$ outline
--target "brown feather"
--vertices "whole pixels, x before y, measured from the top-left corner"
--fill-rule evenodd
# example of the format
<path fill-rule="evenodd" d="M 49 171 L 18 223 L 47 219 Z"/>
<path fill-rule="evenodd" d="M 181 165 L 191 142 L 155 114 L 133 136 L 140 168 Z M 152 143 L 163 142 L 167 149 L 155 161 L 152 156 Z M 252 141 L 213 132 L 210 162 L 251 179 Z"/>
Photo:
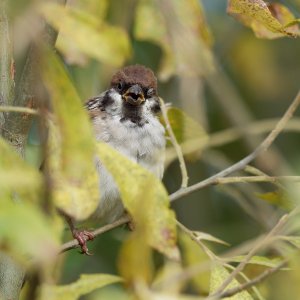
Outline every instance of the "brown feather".
<path fill-rule="evenodd" d="M 111 87 L 114 87 L 118 85 L 118 83 L 122 82 L 126 84 L 127 85 L 139 84 L 142 88 L 153 88 L 156 95 L 157 89 L 157 80 L 152 70 L 141 65 L 131 65 L 133 66 L 128 66 L 120 70 L 116 73 L 113 76 L 111 82 Z"/>

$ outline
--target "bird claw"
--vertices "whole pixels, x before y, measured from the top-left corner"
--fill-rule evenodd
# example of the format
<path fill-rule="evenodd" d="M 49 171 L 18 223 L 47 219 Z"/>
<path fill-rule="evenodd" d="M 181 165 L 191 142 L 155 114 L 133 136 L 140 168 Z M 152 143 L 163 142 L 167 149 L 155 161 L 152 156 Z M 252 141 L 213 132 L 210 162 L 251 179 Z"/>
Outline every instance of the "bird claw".
<path fill-rule="evenodd" d="M 131 215 L 126 211 L 125 213 L 126 213 L 130 220 L 127 222 L 127 226 L 130 231 L 134 231 L 136 227 L 136 224 Z"/>
<path fill-rule="evenodd" d="M 81 248 L 81 252 L 79 253 L 85 254 L 89 256 L 93 255 L 93 254 L 89 252 L 86 242 L 94 239 L 94 235 L 93 233 L 86 230 L 79 230 L 75 229 L 72 233 L 74 238 L 77 240 Z"/>

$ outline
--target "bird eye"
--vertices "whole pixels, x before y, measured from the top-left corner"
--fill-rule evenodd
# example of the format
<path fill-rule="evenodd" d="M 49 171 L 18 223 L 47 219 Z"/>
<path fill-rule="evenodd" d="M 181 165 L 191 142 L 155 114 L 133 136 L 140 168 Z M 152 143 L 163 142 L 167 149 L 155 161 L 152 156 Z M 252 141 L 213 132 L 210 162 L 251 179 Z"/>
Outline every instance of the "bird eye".
<path fill-rule="evenodd" d="M 147 91 L 147 96 L 150 97 L 154 95 L 154 89 L 153 88 L 149 88 Z"/>
<path fill-rule="evenodd" d="M 118 90 L 121 91 L 122 91 L 123 87 L 123 82 L 119 82 L 117 86 Z"/>

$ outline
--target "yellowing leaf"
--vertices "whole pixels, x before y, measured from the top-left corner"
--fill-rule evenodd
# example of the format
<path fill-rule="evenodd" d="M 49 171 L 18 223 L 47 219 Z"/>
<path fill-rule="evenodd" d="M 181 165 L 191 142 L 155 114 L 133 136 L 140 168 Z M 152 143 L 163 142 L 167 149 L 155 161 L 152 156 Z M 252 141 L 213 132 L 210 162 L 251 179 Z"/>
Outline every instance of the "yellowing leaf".
<path fill-rule="evenodd" d="M 43 186 L 43 180 L 42 176 L 39 172 L 24 161 L 4 140 L 0 138 L 0 196 L 4 193 L 13 193 L 17 192 L 19 196 L 26 196 L 26 200 L 37 200 L 40 192 Z"/>
<path fill-rule="evenodd" d="M 213 66 L 213 59 L 209 47 L 211 43 L 211 38 L 210 33 L 206 24 L 202 8 L 198 0 L 187 0 L 185 1 L 177 0 L 166 3 L 162 1 L 140 0 L 136 9 L 134 32 L 135 37 L 140 40 L 147 40 L 153 42 L 161 47 L 163 52 L 163 59 L 160 68 L 159 77 L 164 80 L 175 74 L 191 76 L 196 76 L 212 70 Z"/>
<path fill-rule="evenodd" d="M 189 157 L 193 158 L 197 157 L 198 158 L 202 151 L 202 150 L 208 142 L 209 138 L 207 134 L 201 125 L 190 117 L 184 112 L 180 109 L 172 107 L 169 107 L 167 111 L 169 122 L 175 135 L 177 141 L 180 145 L 184 155 L 189 155 Z M 177 156 L 175 151 L 169 142 L 166 153 L 166 165 L 173 161 Z"/>
<path fill-rule="evenodd" d="M 124 243 L 119 254 L 118 266 L 120 271 L 120 273 L 125 280 L 127 284 L 133 285 L 137 282 L 141 282 L 150 283 L 153 274 L 153 270 L 152 253 L 151 249 L 147 243 L 147 239 L 145 237 L 145 233 L 143 229 L 138 226 L 135 231 Z"/>
<path fill-rule="evenodd" d="M 280 207 L 289 210 L 291 210 L 296 204 L 292 202 L 292 200 L 285 194 L 283 192 L 279 190 L 276 190 L 278 191 L 263 193 L 264 194 L 258 193 L 254 194 L 259 198 L 269 203 Z"/>
<path fill-rule="evenodd" d="M 34 258 L 35 262 L 38 261 L 49 262 L 57 256 L 59 243 L 57 235 L 50 222 L 47 216 L 40 211 L 37 207 L 29 203 L 16 203 L 8 199 L 2 197 L 0 203 L 0 244 L 5 245 L 11 251 L 26 263 L 28 263 L 28 259 L 24 260 L 24 255 Z"/>
<path fill-rule="evenodd" d="M 194 232 L 196 236 L 197 240 L 204 240 L 213 242 L 221 244 L 228 246 L 230 245 L 226 242 L 210 234 L 204 232 L 194 231 Z"/>
<path fill-rule="evenodd" d="M 183 248 L 183 258 L 185 265 L 190 266 L 197 265 L 201 263 L 208 264 L 206 270 L 194 276 L 192 279 L 193 286 L 201 293 L 209 293 L 210 274 L 211 270 L 210 265 L 210 259 L 203 249 L 193 241 L 186 234 L 182 233 L 178 236 L 180 237 L 180 242 Z"/>
<path fill-rule="evenodd" d="M 254 256 L 249 260 L 248 264 L 252 264 L 264 266 L 273 268 L 277 266 L 281 261 L 281 259 L 279 258 L 271 258 L 260 256 Z M 226 258 L 226 261 L 235 262 L 241 262 L 245 260 L 245 256 L 237 256 L 235 257 L 230 258 L 227 260 Z"/>
<path fill-rule="evenodd" d="M 130 55 L 131 49 L 128 37 L 126 33 L 122 28 L 111 26 L 102 22 L 99 23 L 99 18 L 71 7 L 66 7 L 54 3 L 46 2 L 40 6 L 41 13 L 52 26 L 59 31 L 60 37 L 57 46 L 67 57 L 74 48 L 102 62 L 110 64 L 114 66 L 121 66 Z"/>
<path fill-rule="evenodd" d="M 58 59 L 54 56 L 52 52 L 47 51 L 47 56 L 43 62 L 43 75 L 45 84 L 51 96 L 55 117 L 53 122 L 49 122 L 49 138 L 48 165 L 55 205 L 69 215 L 81 220 L 87 218 L 96 208 L 99 202 L 99 189 L 98 176 L 94 164 L 94 150 L 95 143 L 90 123 L 79 98 L 67 75 Z"/>
<path fill-rule="evenodd" d="M 179 294 L 181 290 L 182 291 L 186 284 L 186 280 L 174 280 L 171 285 L 170 282 L 170 278 L 174 278 L 174 275 L 177 274 L 184 272 L 181 262 L 178 262 L 170 260 L 166 261 L 162 268 L 157 272 L 154 282 L 150 285 L 153 290 L 158 290 L 161 292 L 165 292 L 175 296 Z"/>
<path fill-rule="evenodd" d="M 212 270 L 210 282 L 210 294 L 214 294 L 212 293 L 218 290 L 218 289 L 229 276 L 230 274 L 225 267 L 224 267 L 219 263 L 215 262 L 213 267 Z M 246 291 L 243 291 L 231 297 L 227 297 L 226 299 L 239 300 L 253 300 L 252 296 Z M 233 279 L 226 289 L 234 288 L 240 285 L 238 281 L 235 279 Z"/>
<path fill-rule="evenodd" d="M 178 254 L 176 246 L 176 225 L 174 212 L 170 210 L 167 192 L 159 180 L 152 174 L 137 164 L 126 158 L 108 145 L 103 143 L 97 143 L 97 152 L 101 161 L 109 172 L 112 174 L 117 184 L 125 207 L 137 223 L 137 227 L 142 226 L 145 230 L 145 238 L 150 245 L 168 256 L 172 258 L 178 258 Z"/>
<path fill-rule="evenodd" d="M 120 282 L 123 280 L 120 277 L 112 275 L 106 274 L 85 274 L 80 276 L 80 279 L 73 283 L 66 285 L 57 286 L 45 285 L 41 287 L 39 298 L 41 300 L 76 300 L 81 296 L 89 293 L 97 289 L 113 283 Z"/>
<path fill-rule="evenodd" d="M 227 9 L 228 13 L 234 16 L 244 24 L 252 29 L 258 37 L 265 38 L 276 38 L 286 36 L 291 36 L 295 37 L 300 35 L 300 33 L 298 25 L 292 24 L 295 20 L 295 18 L 291 12 L 284 6 L 277 3 L 267 4 L 262 0 L 229 0 Z"/>

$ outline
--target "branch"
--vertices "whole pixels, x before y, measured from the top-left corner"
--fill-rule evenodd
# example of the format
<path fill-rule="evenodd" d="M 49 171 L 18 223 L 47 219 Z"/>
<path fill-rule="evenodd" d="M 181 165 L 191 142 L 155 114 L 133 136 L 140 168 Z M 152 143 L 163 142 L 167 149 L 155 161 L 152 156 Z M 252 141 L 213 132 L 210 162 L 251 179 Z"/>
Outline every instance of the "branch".
<path fill-rule="evenodd" d="M 256 277 L 249 281 L 243 284 L 231 289 L 229 289 L 223 292 L 219 297 L 220 298 L 225 298 L 230 297 L 241 292 L 242 291 L 247 289 L 259 283 L 260 283 L 270 276 L 278 271 L 287 265 L 288 261 L 286 260 L 284 260 L 275 267 L 273 268 L 268 269 Z"/>
<path fill-rule="evenodd" d="M 168 118 L 167 111 L 164 101 L 160 98 L 159 98 L 161 106 L 162 115 L 165 123 L 166 124 L 166 128 L 173 146 L 176 152 L 179 162 L 181 171 L 182 179 L 181 188 L 186 188 L 188 184 L 188 175 L 185 162 L 181 148 L 177 141 L 171 126 Z"/>
<path fill-rule="evenodd" d="M 191 230 L 186 227 L 181 223 L 177 220 L 176 221 L 177 225 L 181 228 L 181 230 L 187 234 L 193 241 L 201 247 L 201 248 L 207 255 L 211 260 L 218 260 L 219 258 L 207 247 L 201 241 L 197 236 L 195 232 Z"/>
<path fill-rule="evenodd" d="M 127 214 L 116 221 L 112 223 L 99 228 L 93 231 L 92 234 L 96 237 L 104 233 L 113 229 L 129 222 L 130 220 L 130 218 Z M 62 253 L 68 251 L 68 250 L 80 247 L 78 241 L 75 239 L 68 242 L 67 242 L 61 246 L 59 253 Z M 86 241 L 88 241 L 87 238 Z"/>
<path fill-rule="evenodd" d="M 245 258 L 235 269 L 223 283 L 214 294 L 210 295 L 212 299 L 216 299 L 220 298 L 220 295 L 225 292 L 224 291 L 226 288 L 236 276 L 237 274 L 243 270 L 246 265 L 257 252 L 267 245 L 272 238 L 273 237 L 279 233 L 280 231 L 290 218 L 296 213 L 298 213 L 298 208 L 297 208 L 293 210 L 288 214 L 283 215 L 277 223 L 269 233 L 262 239 L 258 240 L 258 241 L 249 252 L 246 256 Z"/>
<path fill-rule="evenodd" d="M 41 39 L 37 41 L 33 41 L 30 47 L 28 56 L 25 63 L 21 76 L 20 82 L 17 83 L 16 94 L 11 104 L 14 106 L 25 107 L 31 109 L 37 106 L 37 102 L 45 97 L 43 90 L 43 86 L 41 83 L 41 78 L 39 75 L 39 58 L 41 54 L 40 47 L 41 44 L 45 44 L 50 47 L 54 47 L 58 33 L 52 28 L 46 24 L 41 36 Z M 23 156 L 24 152 L 24 147 L 27 141 L 28 134 L 33 116 L 29 113 L 19 114 L 11 111 L 6 117 L 3 127 L 3 135 L 7 141 L 11 143 L 19 153 Z M 54 0 L 58 3 L 65 4 L 66 0 Z"/>
<path fill-rule="evenodd" d="M 227 175 L 245 168 L 248 164 L 261 154 L 267 150 L 277 137 L 284 128 L 288 121 L 293 115 L 300 103 L 300 90 L 296 97 L 283 116 L 276 125 L 275 127 L 265 139 L 254 151 L 243 159 L 233 165 L 214 175 L 198 183 L 186 188 L 183 188 L 174 193 L 170 195 L 170 201 L 174 201 L 193 192 L 213 184 L 214 180 L 218 178 L 226 177 Z"/>
<path fill-rule="evenodd" d="M 207 148 L 218 147 L 227 144 L 231 143 L 243 137 L 243 133 L 237 127 L 233 127 L 227 129 L 212 133 L 209 137 L 209 141 L 205 144 L 203 148 Z M 248 136 L 251 135 L 259 135 L 267 133 L 273 129 L 276 125 L 280 119 L 276 118 L 270 119 L 259 120 L 244 126 L 244 130 Z M 300 117 L 294 117 L 287 123 L 284 129 L 285 132 L 299 132 L 300 128 Z"/>
<path fill-rule="evenodd" d="M 279 182 L 277 181 L 282 181 L 299 182 L 300 180 L 300 176 L 274 176 L 262 175 L 260 176 L 245 176 L 235 177 L 217 178 L 211 182 L 211 185 L 223 184 L 242 183 L 247 183 L 264 182 L 268 182 L 276 184 Z"/>
<path fill-rule="evenodd" d="M 12 50 L 9 33 L 9 26 L 8 19 L 6 14 L 7 8 L 7 0 L 1 0 L 0 3 L 0 105 L 9 105 L 12 101 L 14 94 L 14 64 Z M 0 114 L 0 134 L 1 132 L 1 128 L 5 121 L 5 114 Z"/>
<path fill-rule="evenodd" d="M 28 114 L 37 115 L 39 114 L 37 110 L 32 109 L 24 107 L 10 106 L 0 106 L 0 112 L 15 112 Z"/>

